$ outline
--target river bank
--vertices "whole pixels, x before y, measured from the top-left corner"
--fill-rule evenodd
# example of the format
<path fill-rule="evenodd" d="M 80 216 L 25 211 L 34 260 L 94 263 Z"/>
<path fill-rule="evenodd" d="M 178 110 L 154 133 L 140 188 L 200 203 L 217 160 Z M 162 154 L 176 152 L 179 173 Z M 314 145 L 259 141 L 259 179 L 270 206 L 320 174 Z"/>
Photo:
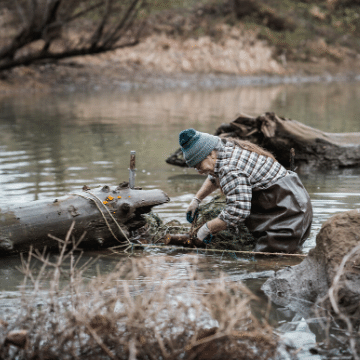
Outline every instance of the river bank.
<path fill-rule="evenodd" d="M 71 92 L 111 90 L 125 92 L 136 90 L 165 90 L 188 89 L 230 88 L 239 86 L 256 85 L 292 84 L 341 81 L 360 81 L 360 70 L 350 66 L 334 68 L 329 66 L 329 70 L 319 68 L 315 71 L 308 72 L 299 67 L 299 69 L 281 73 L 261 72 L 249 75 L 245 74 L 230 74 L 211 72 L 207 73 L 197 72 L 174 72 L 168 73 L 157 70 L 151 70 L 134 66 L 130 67 L 104 61 L 100 64 L 84 63 L 83 58 L 81 62 L 73 61 L 65 61 L 58 64 L 35 65 L 20 67 L 2 75 L 0 79 L 0 94 L 48 92 Z"/>
<path fill-rule="evenodd" d="M 160 0 L 151 4 L 148 12 L 140 12 L 135 28 L 141 24 L 141 36 L 130 46 L 92 55 L 65 58 L 61 60 L 46 59 L 31 64 L 19 66 L 0 72 L 0 94 L 47 92 L 100 91 L 102 90 L 123 91 L 142 89 L 168 90 L 173 89 L 223 88 L 248 85 L 329 81 L 340 80 L 358 80 L 360 75 L 360 49 L 358 21 L 359 5 L 353 1 L 344 2 L 323 0 L 311 5 L 308 1 L 297 2 L 290 0 L 286 3 L 275 0 L 270 0 L 265 4 L 259 0 L 204 1 L 200 2 L 186 1 L 173 2 Z M 54 54 L 63 51 L 67 40 L 77 43 L 89 36 L 88 32 L 96 27 L 96 21 L 89 16 L 74 27 L 68 27 L 58 34 L 52 45 Z M 5 6 L 0 13 L 0 41 L 6 44 L 18 30 L 13 19 L 17 17 Z M 23 52 L 30 52 L 41 45 L 41 41 L 30 45 Z"/>
<path fill-rule="evenodd" d="M 121 92 L 144 89 L 161 90 L 217 88 L 227 88 L 250 85 L 268 85 L 282 83 L 292 83 L 342 81 L 360 80 L 360 62 L 356 56 L 345 56 L 339 63 L 320 56 L 309 61 L 287 61 L 285 56 L 275 56 L 276 49 L 265 41 L 257 38 L 256 34 L 246 31 L 239 26 L 223 26 L 220 40 L 206 36 L 184 40 L 169 36 L 163 33 L 150 35 L 142 39 L 138 45 L 101 54 L 70 58 L 55 62 L 20 66 L 0 73 L 0 94 L 47 92 L 71 92 L 112 90 Z"/>

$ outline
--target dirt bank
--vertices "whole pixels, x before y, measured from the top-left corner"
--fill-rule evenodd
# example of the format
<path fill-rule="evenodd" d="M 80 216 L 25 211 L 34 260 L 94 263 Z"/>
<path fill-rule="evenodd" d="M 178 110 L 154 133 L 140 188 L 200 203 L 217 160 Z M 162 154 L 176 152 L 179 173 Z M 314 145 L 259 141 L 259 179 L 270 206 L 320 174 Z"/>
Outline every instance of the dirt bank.
<path fill-rule="evenodd" d="M 283 306 L 288 306 L 294 308 L 299 308 L 306 314 L 312 311 L 309 303 L 304 307 L 300 306 L 301 302 L 319 302 L 325 307 L 331 303 L 331 311 L 339 315 L 349 316 L 354 323 L 360 323 L 360 311 L 359 307 L 360 293 L 359 288 L 360 284 L 359 255 L 360 245 L 358 235 L 358 230 L 360 222 L 360 210 L 356 209 L 334 215 L 324 223 L 316 238 L 316 247 L 310 251 L 308 256 L 300 264 L 280 270 L 263 285 L 263 289 L 274 302 Z"/>
<path fill-rule="evenodd" d="M 325 7 L 320 14 L 326 13 L 328 17 L 319 17 L 319 12 L 310 7 L 304 12 L 303 7 L 297 8 L 295 16 L 289 9 L 276 8 L 276 1 L 271 8 L 262 8 L 257 1 L 252 1 L 258 4 L 254 9 L 249 8 L 244 21 L 243 14 L 235 14 L 229 3 L 204 5 L 185 10 L 174 9 L 170 11 L 161 12 L 149 17 L 141 40 L 136 46 L 120 49 L 97 55 L 70 58 L 55 62 L 22 66 L 0 73 L 0 93 L 44 91 L 82 91 L 107 89 L 120 91 L 142 88 L 168 89 L 173 88 L 208 87 L 225 87 L 259 83 L 312 81 L 342 79 L 354 79 L 360 72 L 360 62 L 356 47 L 350 40 L 355 34 L 347 34 L 347 42 L 334 40 L 340 38 L 342 33 L 337 34 L 328 18 L 333 15 Z M 313 33 L 303 33 L 309 29 L 308 23 L 314 25 Z M 283 25 L 281 29 L 273 29 L 275 21 Z M 325 26 L 329 31 L 322 30 Z"/>
<path fill-rule="evenodd" d="M 158 90 L 180 88 L 229 87 L 252 84 L 267 84 L 283 82 L 296 82 L 346 79 L 351 80 L 359 78 L 360 66 L 357 62 L 347 61 L 340 65 L 336 65 L 326 61 L 310 66 L 305 63 L 287 63 L 286 66 L 272 58 L 272 48 L 261 41 L 248 42 L 246 47 L 242 48 L 243 40 L 228 38 L 223 44 L 215 43 L 208 36 L 197 40 L 191 39 L 183 43 L 164 35 L 153 35 L 135 47 L 115 51 L 104 54 L 69 59 L 53 63 L 18 67 L 10 71 L 3 72 L 0 77 L 0 94 L 7 93 L 49 91 L 97 91 L 106 89 L 124 91 L 142 88 L 143 89 L 154 88 Z"/>

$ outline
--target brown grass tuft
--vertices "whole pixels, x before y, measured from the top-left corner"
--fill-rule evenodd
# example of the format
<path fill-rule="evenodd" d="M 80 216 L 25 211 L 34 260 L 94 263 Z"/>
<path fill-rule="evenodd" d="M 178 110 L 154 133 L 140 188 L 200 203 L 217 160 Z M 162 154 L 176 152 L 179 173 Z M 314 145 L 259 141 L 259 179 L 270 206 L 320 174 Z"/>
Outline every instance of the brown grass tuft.
<path fill-rule="evenodd" d="M 138 259 L 128 258 L 119 263 L 115 271 L 105 276 L 99 276 L 89 281 L 84 275 L 85 267 L 77 267 L 80 257 L 73 255 L 77 245 L 71 238 L 70 231 L 65 241 L 60 241 L 60 254 L 54 262 L 45 253 L 31 252 L 20 270 L 24 273 L 23 302 L 16 318 L 6 319 L 10 325 L 0 327 L 0 359 L 77 359 L 81 358 L 102 359 L 203 359 L 263 359 L 274 358 L 277 346 L 277 338 L 270 327 L 259 322 L 250 312 L 249 302 L 257 299 L 245 286 L 237 282 L 227 282 L 223 279 L 211 280 L 203 278 L 196 270 L 197 266 L 196 258 L 190 256 L 179 259 L 170 258 L 176 269 L 181 268 L 181 276 L 172 269 L 164 272 L 163 265 L 169 258 L 157 257 Z M 12 334 L 22 334 L 24 342 L 8 341 Z M 32 269 L 33 261 L 41 261 L 42 266 L 36 275 Z M 72 249 L 67 250 L 72 243 Z M 65 278 L 67 285 L 63 286 Z"/>
<path fill-rule="evenodd" d="M 331 348 L 334 343 L 334 338 L 337 343 L 350 350 L 355 360 L 360 360 L 360 311 L 359 307 L 360 295 L 358 287 L 359 281 L 359 271 L 360 245 L 357 245 L 343 257 L 335 273 L 330 287 L 326 295 L 322 298 L 318 300 L 315 308 L 317 316 L 327 320 L 320 322 L 327 335 L 326 347 Z M 330 336 L 330 331 L 331 327 L 333 331 Z"/>

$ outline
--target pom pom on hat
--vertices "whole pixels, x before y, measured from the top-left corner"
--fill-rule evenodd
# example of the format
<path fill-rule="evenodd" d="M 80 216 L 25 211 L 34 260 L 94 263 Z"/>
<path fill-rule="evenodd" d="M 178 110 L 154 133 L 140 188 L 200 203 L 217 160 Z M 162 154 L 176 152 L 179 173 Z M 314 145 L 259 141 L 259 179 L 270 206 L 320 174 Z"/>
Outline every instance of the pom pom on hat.
<path fill-rule="evenodd" d="M 187 143 L 196 135 L 196 130 L 191 128 L 189 129 L 187 129 L 181 132 L 179 136 L 179 142 L 181 147 L 187 147 Z"/>
<path fill-rule="evenodd" d="M 217 145 L 221 141 L 218 137 L 205 133 L 199 132 L 194 129 L 190 128 L 182 131 L 179 135 L 179 143 L 183 152 L 184 158 L 186 162 L 189 167 L 193 167 L 199 163 L 206 158 Z"/>

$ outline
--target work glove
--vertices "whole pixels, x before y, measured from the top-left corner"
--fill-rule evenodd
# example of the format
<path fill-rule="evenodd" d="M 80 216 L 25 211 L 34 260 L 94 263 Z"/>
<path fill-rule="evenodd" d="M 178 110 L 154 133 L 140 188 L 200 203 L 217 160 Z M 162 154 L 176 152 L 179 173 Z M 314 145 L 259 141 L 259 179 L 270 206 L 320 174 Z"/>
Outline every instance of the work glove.
<path fill-rule="evenodd" d="M 196 197 L 194 197 L 188 207 L 186 211 L 186 218 L 189 223 L 192 223 L 198 213 L 198 208 L 201 201 L 201 200 Z"/>
<path fill-rule="evenodd" d="M 207 223 L 206 223 L 198 230 L 197 235 L 197 239 L 201 241 L 206 244 L 210 244 L 213 236 L 212 235 L 207 225 Z"/>

